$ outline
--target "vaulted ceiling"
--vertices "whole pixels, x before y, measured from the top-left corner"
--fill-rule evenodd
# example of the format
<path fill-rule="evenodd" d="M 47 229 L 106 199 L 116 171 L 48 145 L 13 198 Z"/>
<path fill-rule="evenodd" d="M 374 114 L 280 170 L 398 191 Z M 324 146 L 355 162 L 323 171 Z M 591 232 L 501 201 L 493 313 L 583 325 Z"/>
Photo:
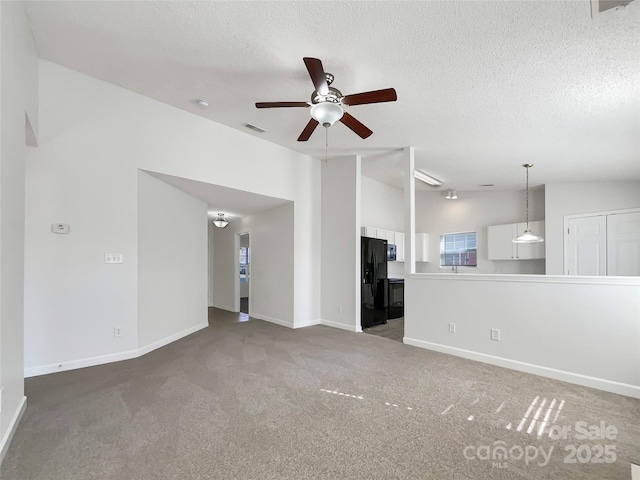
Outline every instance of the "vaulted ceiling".
<path fill-rule="evenodd" d="M 342 2 L 310 1 L 251 2 L 245 1 L 176 2 L 66 1 L 24 2 L 40 57 L 317 158 L 356 154 L 363 156 L 363 174 L 402 188 L 401 148 L 414 146 L 417 166 L 443 181 L 445 187 L 478 191 L 480 184 L 494 184 L 496 189 L 522 189 L 524 178 L 522 163 L 532 163 L 531 184 L 598 180 L 605 181 L 640 179 L 640 1 L 592 16 L 590 0 L 550 1 L 424 1 Z M 310 118 L 307 108 L 255 109 L 256 101 L 309 101 L 314 89 L 302 59 L 306 56 L 321 58 L 326 71 L 335 75 L 334 85 L 345 94 L 395 87 L 398 102 L 348 107 L 348 111 L 375 133 L 364 141 L 339 122 L 326 131 L 318 127 L 307 143 L 295 141 Z M 259 134 L 244 127 L 247 122 L 267 130 Z M 200 109 L 195 99 L 207 99 L 210 108 Z"/>

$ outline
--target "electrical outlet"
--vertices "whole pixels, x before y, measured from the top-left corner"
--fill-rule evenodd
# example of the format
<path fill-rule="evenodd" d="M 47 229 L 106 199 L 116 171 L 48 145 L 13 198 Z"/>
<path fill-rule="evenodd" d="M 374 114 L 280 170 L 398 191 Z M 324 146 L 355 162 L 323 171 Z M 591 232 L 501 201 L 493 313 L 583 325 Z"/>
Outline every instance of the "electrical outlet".
<path fill-rule="evenodd" d="M 105 263 L 110 264 L 119 264 L 123 263 L 123 254 L 122 254 L 105 253 Z"/>
<path fill-rule="evenodd" d="M 342 313 L 342 307 L 340 306 L 338 306 L 338 313 Z"/>
<path fill-rule="evenodd" d="M 491 340 L 498 341 L 500 341 L 500 329 L 491 329 Z"/>
<path fill-rule="evenodd" d="M 456 324 L 454 323 L 449 323 L 449 332 L 451 333 L 455 333 L 456 331 Z"/>
<path fill-rule="evenodd" d="M 122 337 L 122 331 L 121 327 L 117 326 L 114 326 L 114 337 Z"/>

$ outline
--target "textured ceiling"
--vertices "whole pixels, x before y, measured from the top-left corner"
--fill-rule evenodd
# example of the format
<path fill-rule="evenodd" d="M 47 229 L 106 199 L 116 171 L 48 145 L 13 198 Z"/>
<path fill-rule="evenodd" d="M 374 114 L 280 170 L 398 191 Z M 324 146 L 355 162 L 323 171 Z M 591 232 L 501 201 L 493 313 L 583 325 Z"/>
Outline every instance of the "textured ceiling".
<path fill-rule="evenodd" d="M 315 157 L 361 154 L 364 175 L 402 187 L 400 148 L 414 146 L 417 166 L 444 181 L 443 188 L 479 189 L 478 184 L 494 183 L 496 189 L 522 189 L 524 179 L 523 163 L 532 163 L 531 184 L 575 181 L 640 179 L 640 1 L 591 17 L 590 0 L 555 1 L 325 2 L 117 2 L 24 2 L 41 57 Z M 334 84 L 344 95 L 394 86 L 398 95 L 398 102 L 349 107 L 348 111 L 375 132 L 364 141 L 340 123 L 329 128 L 326 152 L 324 129 L 318 128 L 308 143 L 295 142 L 310 117 L 307 109 L 255 109 L 255 101 L 309 101 L 313 88 L 302 59 L 305 55 L 322 59 L 326 71 L 335 74 Z M 261 135 L 242 127 L 247 122 L 268 130 Z M 210 108 L 203 111 L 193 101 L 198 98 L 209 100 Z"/>

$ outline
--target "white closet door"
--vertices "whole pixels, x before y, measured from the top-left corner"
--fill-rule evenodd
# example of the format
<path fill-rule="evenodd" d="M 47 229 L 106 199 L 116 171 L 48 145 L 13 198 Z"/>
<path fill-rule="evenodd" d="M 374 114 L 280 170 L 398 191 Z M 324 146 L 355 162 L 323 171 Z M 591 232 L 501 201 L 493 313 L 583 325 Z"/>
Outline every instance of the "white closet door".
<path fill-rule="evenodd" d="M 602 276 L 607 275 L 607 220 L 606 216 L 595 216 L 591 217 L 575 218 L 568 220 L 569 232 L 567 236 L 567 274 L 572 275 L 587 275 Z"/>
<path fill-rule="evenodd" d="M 607 275 L 616 276 L 636 276 L 640 275 L 640 212 L 631 212 L 633 213 L 613 214 L 607 216 Z"/>

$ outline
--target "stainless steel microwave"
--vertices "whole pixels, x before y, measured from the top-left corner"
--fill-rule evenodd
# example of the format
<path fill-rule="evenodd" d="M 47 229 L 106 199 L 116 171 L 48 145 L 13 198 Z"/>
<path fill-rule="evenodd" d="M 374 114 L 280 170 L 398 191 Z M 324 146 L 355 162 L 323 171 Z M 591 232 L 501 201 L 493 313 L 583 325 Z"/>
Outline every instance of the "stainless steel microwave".
<path fill-rule="evenodd" d="M 396 261 L 396 245 L 394 244 L 387 244 L 387 261 Z"/>

